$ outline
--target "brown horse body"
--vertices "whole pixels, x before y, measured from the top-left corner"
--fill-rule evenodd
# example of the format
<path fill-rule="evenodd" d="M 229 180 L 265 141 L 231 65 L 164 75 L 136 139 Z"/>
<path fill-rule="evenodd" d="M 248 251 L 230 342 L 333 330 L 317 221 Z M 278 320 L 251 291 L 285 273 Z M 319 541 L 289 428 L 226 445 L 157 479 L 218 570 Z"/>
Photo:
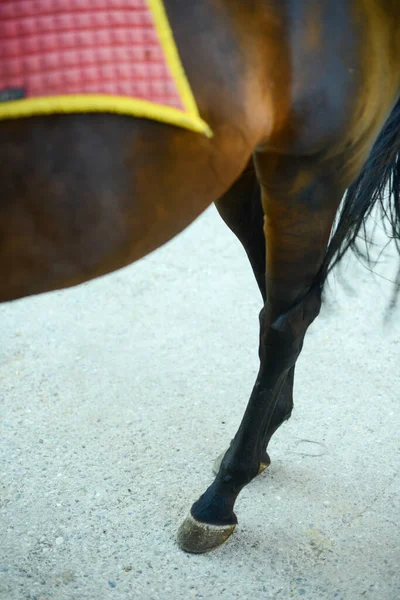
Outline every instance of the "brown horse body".
<path fill-rule="evenodd" d="M 165 3 L 180 54 L 203 119 L 213 128 L 213 139 L 160 123 L 106 114 L 59 115 L 0 122 L 0 302 L 81 283 L 131 263 L 168 241 L 215 201 L 222 217 L 244 244 L 265 302 L 260 321 L 260 370 L 242 424 L 222 462 L 216 480 L 196 504 L 180 532 L 180 544 L 194 553 L 211 549 L 226 539 L 237 521 L 232 508 L 238 493 L 269 460 L 265 449 L 273 433 L 291 412 L 294 368 L 307 328 L 320 311 L 320 288 L 314 285 L 324 260 L 331 230 L 343 194 L 358 176 L 400 93 L 400 4 L 395 0 L 251 0 L 204 0 L 194 3 L 170 0 Z"/>

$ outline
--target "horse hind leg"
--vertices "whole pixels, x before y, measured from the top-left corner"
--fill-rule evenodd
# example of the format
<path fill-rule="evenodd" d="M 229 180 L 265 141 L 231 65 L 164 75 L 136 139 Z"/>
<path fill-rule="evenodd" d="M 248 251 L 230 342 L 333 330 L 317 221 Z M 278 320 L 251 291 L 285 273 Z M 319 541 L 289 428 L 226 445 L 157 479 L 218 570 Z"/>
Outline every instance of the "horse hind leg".
<path fill-rule="evenodd" d="M 259 373 L 241 424 L 230 447 L 226 453 L 213 483 L 192 507 L 190 515 L 180 528 L 177 539 L 182 548 L 191 552 L 204 552 L 213 549 L 228 539 L 235 527 L 237 520 L 234 510 L 235 501 L 241 490 L 258 474 L 267 442 L 286 415 L 284 410 L 276 412 L 285 384 L 291 390 L 295 363 L 300 353 L 307 328 L 319 313 L 321 300 L 318 278 L 325 254 L 334 217 L 345 189 L 349 182 L 338 176 L 341 164 L 332 159 L 323 161 L 320 156 L 296 157 L 261 154 L 257 158 L 257 171 L 262 184 L 262 203 L 265 215 L 264 229 L 266 244 L 266 302 L 260 316 Z"/>
<path fill-rule="evenodd" d="M 263 227 L 264 223 L 264 212 L 262 207 L 261 188 L 256 175 L 253 159 L 252 158 L 241 176 L 235 183 L 216 203 L 217 210 L 224 221 L 242 243 L 248 257 L 264 303 L 266 302 L 266 262 L 265 239 Z M 271 463 L 267 450 L 268 444 L 273 434 L 285 420 L 290 417 L 293 406 L 293 390 L 294 366 L 286 378 L 269 426 L 264 433 L 264 449 L 259 468 L 261 474 Z M 217 474 L 225 454 L 225 451 L 214 460 L 213 473 Z"/>
<path fill-rule="evenodd" d="M 253 157 L 241 175 L 228 191 L 215 203 L 218 211 L 223 220 L 241 242 L 247 254 L 262 297 L 265 303 L 266 295 L 265 266 L 265 241 L 263 229 L 264 215 L 261 199 L 261 189 L 257 179 L 254 164 Z"/>

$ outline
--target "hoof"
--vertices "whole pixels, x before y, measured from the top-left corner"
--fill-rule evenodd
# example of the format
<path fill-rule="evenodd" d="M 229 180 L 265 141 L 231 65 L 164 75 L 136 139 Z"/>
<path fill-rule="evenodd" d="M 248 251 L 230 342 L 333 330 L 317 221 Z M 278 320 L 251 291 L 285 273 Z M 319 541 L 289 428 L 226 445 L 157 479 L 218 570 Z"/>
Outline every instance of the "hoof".
<path fill-rule="evenodd" d="M 182 524 L 179 529 L 177 538 L 178 543 L 182 550 L 191 553 L 204 553 L 215 549 L 225 543 L 234 531 L 236 525 L 212 525 L 198 521 L 190 514 Z"/>
<path fill-rule="evenodd" d="M 222 453 L 222 454 L 218 456 L 216 460 L 214 462 L 212 470 L 214 475 L 217 475 L 219 471 L 221 464 L 222 461 L 226 453 Z M 262 473 L 265 469 L 269 467 L 271 462 L 268 454 L 266 452 L 263 462 L 260 463 L 259 472 L 258 470 L 258 475 Z"/>
<path fill-rule="evenodd" d="M 261 462 L 260 465 L 258 473 L 258 475 L 262 473 L 266 469 L 270 466 L 270 460 L 269 460 L 265 462 Z"/>

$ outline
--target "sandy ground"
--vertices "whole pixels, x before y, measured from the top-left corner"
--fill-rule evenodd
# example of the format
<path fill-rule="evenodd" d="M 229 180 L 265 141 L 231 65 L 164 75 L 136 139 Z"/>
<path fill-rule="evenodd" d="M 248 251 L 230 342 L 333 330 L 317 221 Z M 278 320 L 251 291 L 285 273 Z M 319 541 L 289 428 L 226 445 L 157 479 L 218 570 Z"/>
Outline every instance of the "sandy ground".
<path fill-rule="evenodd" d="M 0 600 L 210 599 L 361 599 L 397 600 L 400 596 L 399 472 L 400 468 L 400 316 L 384 324 L 383 317 L 391 287 L 383 279 L 373 277 L 352 258 L 343 272 L 353 291 L 334 282 L 322 315 L 311 328 L 297 369 L 295 410 L 289 423 L 283 426 L 270 445 L 272 466 L 243 492 L 237 504 L 239 524 L 234 536 L 223 548 L 204 556 L 185 555 L 176 545 L 175 532 L 191 504 L 211 481 L 212 460 L 225 448 L 238 425 L 256 374 L 259 296 L 243 250 L 212 208 L 179 238 L 139 263 L 98 281 L 76 288 L 1 306 L 0 421 Z M 394 261 L 380 266 L 385 277 L 393 274 Z"/>

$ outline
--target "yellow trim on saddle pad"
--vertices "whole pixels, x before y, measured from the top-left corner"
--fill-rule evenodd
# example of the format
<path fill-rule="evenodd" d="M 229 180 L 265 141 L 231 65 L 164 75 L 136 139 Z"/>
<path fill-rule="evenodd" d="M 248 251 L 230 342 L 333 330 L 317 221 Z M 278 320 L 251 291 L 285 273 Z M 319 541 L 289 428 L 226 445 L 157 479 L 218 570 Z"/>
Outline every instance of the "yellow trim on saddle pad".
<path fill-rule="evenodd" d="M 153 17 L 157 34 L 168 66 L 184 107 L 185 111 L 168 106 L 158 104 L 151 101 L 127 97 L 102 94 L 93 94 L 63 95 L 43 97 L 24 98 L 3 103 L 0 102 L 0 120 L 21 118 L 41 115 L 73 113 L 112 113 L 150 119 L 177 126 L 212 137 L 213 133 L 209 126 L 200 116 L 197 105 L 182 65 L 165 9 L 162 0 L 146 0 Z"/>

